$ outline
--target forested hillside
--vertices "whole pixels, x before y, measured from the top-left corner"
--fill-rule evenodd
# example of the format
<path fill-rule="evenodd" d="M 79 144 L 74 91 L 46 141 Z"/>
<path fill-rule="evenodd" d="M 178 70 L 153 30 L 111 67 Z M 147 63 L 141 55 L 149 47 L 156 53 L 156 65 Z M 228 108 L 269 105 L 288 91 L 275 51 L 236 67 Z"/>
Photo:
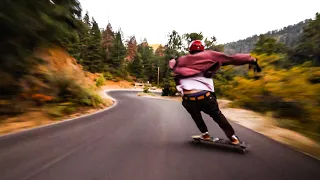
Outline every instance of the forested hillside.
<path fill-rule="evenodd" d="M 103 85 L 105 79 L 116 81 L 123 79 L 130 81 L 144 82 L 148 81 L 163 88 L 163 95 L 172 95 L 176 93 L 175 83 L 168 67 L 168 61 L 173 58 L 187 53 L 185 45 L 196 39 L 204 40 L 206 49 L 229 53 L 242 52 L 251 53 L 258 58 L 264 71 L 259 74 L 254 74 L 245 67 L 223 67 L 214 77 L 216 93 L 222 96 L 233 100 L 236 105 L 265 113 L 272 112 L 275 117 L 280 118 L 279 122 L 290 128 L 303 132 L 314 137 L 319 137 L 320 131 L 320 71 L 319 67 L 320 63 L 320 15 L 316 14 L 315 19 L 304 21 L 277 31 L 271 31 L 265 35 L 251 37 L 241 41 L 224 45 L 217 44 L 213 31 L 212 37 L 204 37 L 201 32 L 193 32 L 181 34 L 174 30 L 169 33 L 166 45 L 161 45 L 154 51 L 146 39 L 139 43 L 133 34 L 127 35 L 119 29 L 113 29 L 111 23 L 101 28 L 94 18 L 90 16 L 90 12 L 82 12 L 78 0 L 69 0 L 31 1 L 19 0 L 17 1 L 2 1 L 1 6 L 0 25 L 1 29 L 0 38 L 0 108 L 1 124 L 8 116 L 13 116 L 37 109 L 43 109 L 50 116 L 59 117 L 80 110 L 84 107 L 99 107 L 105 104 L 96 92 L 97 88 Z"/>
<path fill-rule="evenodd" d="M 272 38 L 265 35 L 260 35 L 254 47 L 250 53 L 257 58 L 263 70 L 261 73 L 256 74 L 243 68 L 225 67 L 216 75 L 215 80 L 216 93 L 223 97 L 233 100 L 233 104 L 237 106 L 254 110 L 276 118 L 279 125 L 302 133 L 319 141 L 320 141 L 320 51 L 320 14 L 317 13 L 314 19 L 305 24 L 298 41 L 295 41 L 295 46 L 286 46 L 275 38 Z"/>
<path fill-rule="evenodd" d="M 283 43 L 285 45 L 290 48 L 293 48 L 299 41 L 299 39 L 303 31 L 303 29 L 308 23 L 312 19 L 307 19 L 305 20 L 300 22 L 296 24 L 287 26 L 283 28 L 276 30 L 269 31 L 262 35 L 273 38 L 277 40 L 277 42 Z M 228 54 L 241 53 L 248 53 L 252 51 L 259 38 L 259 35 L 254 35 L 245 39 L 232 42 L 224 44 L 224 52 Z"/>
<path fill-rule="evenodd" d="M 191 34 L 179 35 L 174 31 L 168 34 L 168 44 L 159 47 L 154 51 L 145 38 L 142 42 L 137 42 L 134 35 L 125 36 L 121 29 L 113 29 L 111 23 L 101 28 L 94 18 L 90 16 L 90 12 L 83 12 L 80 3 L 76 0 L 61 1 L 57 0 L 49 1 L 4 1 L 1 5 L 0 23 L 1 27 L 0 42 L 0 74 L 2 79 L 0 83 L 1 100 L 0 107 L 0 115 L 5 117 L 17 115 L 29 111 L 34 108 L 46 108 L 47 113 L 54 116 L 62 116 L 76 111 L 84 106 L 92 106 L 97 107 L 104 103 L 95 91 L 106 80 L 116 81 L 123 79 L 130 81 L 147 82 L 166 88 L 172 82 L 168 68 L 167 63 L 170 58 L 178 54 L 177 48 L 182 48 L 182 41 L 190 41 Z M 209 48 L 211 40 L 207 40 Z"/>

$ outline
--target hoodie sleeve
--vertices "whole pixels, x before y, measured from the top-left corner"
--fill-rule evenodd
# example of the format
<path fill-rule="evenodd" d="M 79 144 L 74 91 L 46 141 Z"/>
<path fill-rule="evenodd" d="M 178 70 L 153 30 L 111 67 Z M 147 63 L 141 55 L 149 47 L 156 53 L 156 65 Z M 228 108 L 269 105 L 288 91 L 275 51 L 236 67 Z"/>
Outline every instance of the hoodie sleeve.
<path fill-rule="evenodd" d="M 228 65 L 241 65 L 248 64 L 254 61 L 256 59 L 249 54 L 243 54 L 227 55 L 223 53 L 215 51 L 211 51 L 212 59 L 221 62 L 221 63 L 223 66 Z"/>

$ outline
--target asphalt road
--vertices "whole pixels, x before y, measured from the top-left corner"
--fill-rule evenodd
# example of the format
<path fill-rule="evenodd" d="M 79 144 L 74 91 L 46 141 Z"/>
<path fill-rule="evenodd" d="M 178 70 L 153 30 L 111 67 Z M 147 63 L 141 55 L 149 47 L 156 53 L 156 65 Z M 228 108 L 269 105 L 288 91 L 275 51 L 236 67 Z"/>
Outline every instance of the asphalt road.
<path fill-rule="evenodd" d="M 109 110 L 83 118 L 12 135 L 0 137 L 0 180 L 117 180 L 211 180 L 215 179 L 224 180 L 230 179 L 261 180 L 320 180 L 320 162 L 306 155 L 236 124 L 232 123 L 240 137 L 252 145 L 250 152 L 244 155 L 236 152 L 193 144 L 190 136 L 199 133 L 194 123 L 178 101 L 160 100 L 136 96 L 136 92 L 110 92 L 112 96 L 118 100 L 118 104 Z M 210 131 L 221 137 L 225 136 L 218 127 L 208 116 L 204 115 Z"/>

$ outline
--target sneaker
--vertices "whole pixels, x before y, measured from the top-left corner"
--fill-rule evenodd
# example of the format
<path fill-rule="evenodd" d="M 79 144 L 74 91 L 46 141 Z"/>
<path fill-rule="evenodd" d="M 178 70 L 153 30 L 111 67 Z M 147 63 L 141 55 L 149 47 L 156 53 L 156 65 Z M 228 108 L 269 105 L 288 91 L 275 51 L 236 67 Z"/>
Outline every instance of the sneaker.
<path fill-rule="evenodd" d="M 211 137 L 210 136 L 208 132 L 202 134 L 202 138 L 205 140 L 210 140 Z"/>
<path fill-rule="evenodd" d="M 237 136 L 233 135 L 231 138 L 231 144 L 238 145 L 240 144 L 239 138 Z"/>

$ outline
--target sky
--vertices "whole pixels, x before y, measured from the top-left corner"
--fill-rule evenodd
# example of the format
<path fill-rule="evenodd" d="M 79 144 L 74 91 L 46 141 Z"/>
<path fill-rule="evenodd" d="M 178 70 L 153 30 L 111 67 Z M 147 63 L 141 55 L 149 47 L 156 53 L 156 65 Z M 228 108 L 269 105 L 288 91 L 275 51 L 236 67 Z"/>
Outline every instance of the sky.
<path fill-rule="evenodd" d="M 286 26 L 295 24 L 306 19 L 310 18 L 314 19 L 316 13 L 320 11 L 320 0 L 224 0 L 163 0 L 159 1 L 151 0 L 79 0 L 84 13 L 88 10 L 90 18 L 92 15 L 98 23 L 100 28 L 105 28 L 110 21 L 114 31 L 121 28 L 125 39 L 134 34 L 139 43 L 146 37 L 149 44 L 165 44 L 167 41 L 167 36 L 172 30 L 176 30 L 181 35 L 185 33 L 200 32 L 206 37 L 216 36 L 218 43 L 225 43 L 247 38 L 255 34 L 265 33 L 271 30 L 279 29 Z"/>

